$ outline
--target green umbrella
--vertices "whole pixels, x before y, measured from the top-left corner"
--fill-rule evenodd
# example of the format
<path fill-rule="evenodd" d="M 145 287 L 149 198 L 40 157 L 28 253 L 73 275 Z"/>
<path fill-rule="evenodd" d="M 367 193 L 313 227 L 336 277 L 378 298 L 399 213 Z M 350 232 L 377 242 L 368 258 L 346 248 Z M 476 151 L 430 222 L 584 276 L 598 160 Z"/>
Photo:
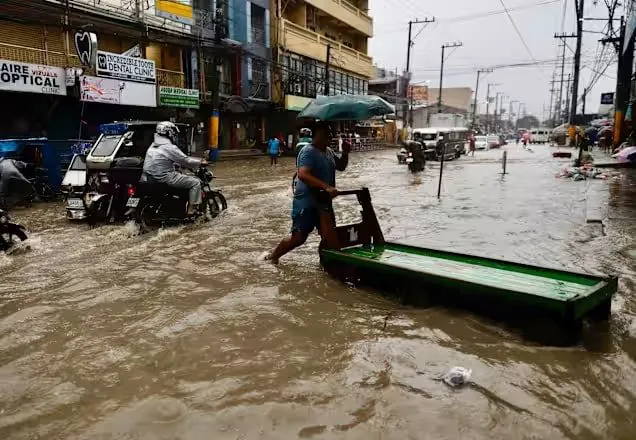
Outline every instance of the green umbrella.
<path fill-rule="evenodd" d="M 322 121 L 348 120 L 366 120 L 376 116 L 380 116 L 390 114 L 395 112 L 395 107 L 378 96 L 368 95 L 339 95 L 335 96 L 324 96 L 314 99 L 299 113 L 298 118 L 305 118 L 314 119 Z"/>

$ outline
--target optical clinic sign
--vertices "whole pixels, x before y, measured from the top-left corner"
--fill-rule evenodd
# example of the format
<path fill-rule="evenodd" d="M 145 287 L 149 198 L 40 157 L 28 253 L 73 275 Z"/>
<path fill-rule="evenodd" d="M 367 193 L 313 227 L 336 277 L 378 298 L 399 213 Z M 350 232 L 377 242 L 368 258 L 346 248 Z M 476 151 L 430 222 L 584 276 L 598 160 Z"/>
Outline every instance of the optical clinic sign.
<path fill-rule="evenodd" d="M 22 63 L 4 60 L 0 60 L 0 90 L 58 95 L 65 96 L 66 92 L 65 70 L 61 68 L 41 65 Z"/>
<path fill-rule="evenodd" d="M 97 63 L 96 67 L 98 76 L 107 78 L 120 79 L 137 82 L 155 84 L 156 82 L 156 70 L 154 61 L 141 58 L 131 57 L 116 54 L 102 51 L 97 51 Z"/>

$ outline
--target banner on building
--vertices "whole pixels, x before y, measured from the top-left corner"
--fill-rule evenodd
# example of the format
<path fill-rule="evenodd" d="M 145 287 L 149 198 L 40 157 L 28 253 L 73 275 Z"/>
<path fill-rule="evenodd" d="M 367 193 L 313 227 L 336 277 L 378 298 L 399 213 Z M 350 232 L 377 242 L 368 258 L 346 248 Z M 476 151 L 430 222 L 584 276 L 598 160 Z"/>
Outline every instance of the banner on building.
<path fill-rule="evenodd" d="M 428 86 L 414 85 L 409 85 L 408 94 L 408 98 L 411 99 L 412 97 L 412 105 L 426 105 L 428 102 Z"/>
<path fill-rule="evenodd" d="M 287 110 L 301 112 L 313 99 L 304 97 L 292 95 L 285 95 L 285 109 Z"/>
<path fill-rule="evenodd" d="M 97 76 L 151 84 L 156 84 L 156 70 L 154 61 L 140 58 L 126 56 L 102 51 L 97 51 L 97 63 L 96 70 Z"/>
<path fill-rule="evenodd" d="M 614 92 L 609 92 L 607 93 L 602 93 L 601 95 L 601 99 L 600 103 L 604 105 L 613 105 L 614 103 Z"/>
<path fill-rule="evenodd" d="M 0 60 L 0 90 L 58 95 L 66 96 L 66 77 L 64 68 L 24 63 L 5 60 Z"/>
<path fill-rule="evenodd" d="M 137 44 L 125 51 L 120 55 L 130 57 L 137 58 L 141 58 L 142 56 L 142 52 L 140 44 Z"/>
<path fill-rule="evenodd" d="M 605 93 L 601 93 L 599 111 L 598 110 L 599 115 L 607 115 L 613 112 L 614 104 L 614 100 L 615 92 L 607 92 Z"/>
<path fill-rule="evenodd" d="M 82 76 L 80 79 L 80 100 L 87 102 L 94 102 L 121 105 L 125 105 L 151 107 L 156 107 L 156 86 L 151 84 L 146 84 L 119 80 L 107 78 L 102 78 L 90 76 Z"/>
<path fill-rule="evenodd" d="M 162 86 L 158 88 L 159 96 L 159 105 L 161 106 L 187 108 L 199 108 L 200 104 L 199 95 L 199 90 L 193 89 L 188 89 Z"/>
<path fill-rule="evenodd" d="M 192 0 L 156 0 L 155 6 L 156 10 L 156 15 L 173 21 L 187 25 L 193 25 L 193 15 Z"/>

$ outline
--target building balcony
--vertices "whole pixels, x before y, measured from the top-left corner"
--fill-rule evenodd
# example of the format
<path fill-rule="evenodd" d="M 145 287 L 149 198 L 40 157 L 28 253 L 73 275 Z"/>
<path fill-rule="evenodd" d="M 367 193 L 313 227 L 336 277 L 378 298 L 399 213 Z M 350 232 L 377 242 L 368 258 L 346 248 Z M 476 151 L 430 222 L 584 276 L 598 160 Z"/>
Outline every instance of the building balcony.
<path fill-rule="evenodd" d="M 373 19 L 364 12 L 345 0 L 304 0 L 309 4 L 331 16 L 336 18 L 340 21 L 347 24 L 369 38 L 373 36 Z"/>
<path fill-rule="evenodd" d="M 183 72 L 180 72 L 156 68 L 157 83 L 158 85 L 171 87 L 184 88 L 185 86 L 185 76 Z"/>
<path fill-rule="evenodd" d="M 331 44 L 331 63 L 334 67 L 351 72 L 366 78 L 371 78 L 374 74 L 374 68 L 372 64 L 372 58 L 365 54 L 357 51 L 317 33 L 296 24 L 288 20 L 282 19 L 280 21 L 281 28 L 279 35 L 283 36 L 282 44 L 288 51 L 324 62 L 326 61 L 327 46 Z"/>
<path fill-rule="evenodd" d="M 8 44 L 0 42 L 0 59 L 33 64 L 46 65 L 60 67 L 68 67 L 66 66 L 80 67 L 81 65 L 78 56 L 69 54 L 65 55 L 64 53 Z"/>

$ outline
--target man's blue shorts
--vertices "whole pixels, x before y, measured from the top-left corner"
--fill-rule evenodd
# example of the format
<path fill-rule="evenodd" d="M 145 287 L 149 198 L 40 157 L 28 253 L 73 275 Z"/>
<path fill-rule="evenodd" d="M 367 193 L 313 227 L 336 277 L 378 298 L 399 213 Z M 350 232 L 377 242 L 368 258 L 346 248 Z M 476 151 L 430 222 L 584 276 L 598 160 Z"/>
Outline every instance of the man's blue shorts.
<path fill-rule="evenodd" d="M 320 222 L 318 210 L 314 208 L 300 208 L 292 207 L 292 224 L 291 233 L 300 232 L 307 235 L 315 229 L 318 229 Z"/>

